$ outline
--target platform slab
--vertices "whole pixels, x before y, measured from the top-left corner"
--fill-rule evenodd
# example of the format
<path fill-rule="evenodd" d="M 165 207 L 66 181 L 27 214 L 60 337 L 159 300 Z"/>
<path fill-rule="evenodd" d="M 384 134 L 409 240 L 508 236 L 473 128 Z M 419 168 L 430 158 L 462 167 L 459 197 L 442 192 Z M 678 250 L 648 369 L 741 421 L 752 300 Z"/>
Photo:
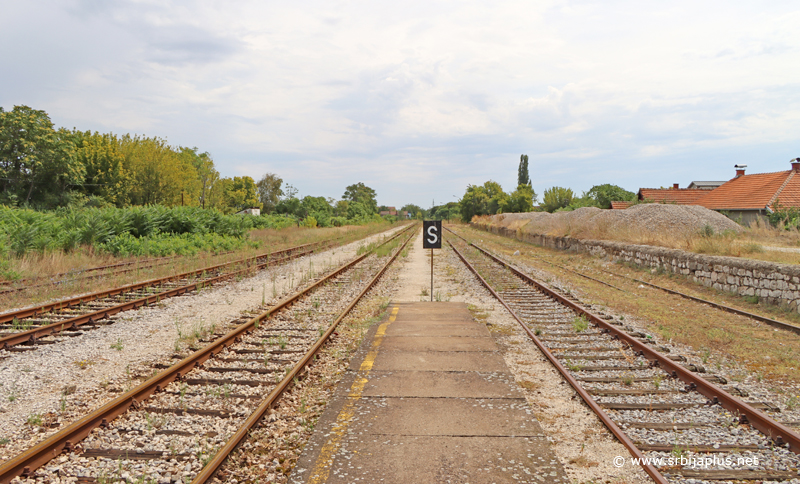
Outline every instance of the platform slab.
<path fill-rule="evenodd" d="M 319 478 L 319 482 L 334 484 L 369 483 L 491 483 L 502 484 L 537 483 L 541 484 L 570 482 L 564 478 L 562 466 L 553 456 L 546 439 L 526 437 L 511 438 L 479 437 L 377 436 L 370 440 L 348 437 L 335 457 L 334 462 Z M 290 483 L 306 483 L 313 480 L 314 469 L 303 467 L 306 462 L 300 461 L 290 477 Z"/>
<path fill-rule="evenodd" d="M 474 321 L 464 303 L 403 303 L 391 305 L 392 317 L 371 329 L 335 393 L 289 479 L 293 483 L 334 483 L 371 482 L 392 483 L 429 482 L 564 483 L 569 482 L 544 433 L 529 408 L 486 327 Z"/>
<path fill-rule="evenodd" d="M 437 398 L 490 398 L 503 399 L 514 398 L 518 399 L 523 398 L 520 392 L 516 388 L 513 380 L 508 373 L 500 372 L 454 371 L 372 371 L 362 393 L 362 397 L 405 397 L 418 398 L 422 397 Z"/>
<path fill-rule="evenodd" d="M 379 352 L 375 360 L 376 367 L 383 370 L 450 371 L 508 371 L 500 352 L 432 352 L 412 351 L 398 352 Z M 359 369 L 361 362 L 354 358 L 351 363 L 350 369 L 354 371 Z"/>

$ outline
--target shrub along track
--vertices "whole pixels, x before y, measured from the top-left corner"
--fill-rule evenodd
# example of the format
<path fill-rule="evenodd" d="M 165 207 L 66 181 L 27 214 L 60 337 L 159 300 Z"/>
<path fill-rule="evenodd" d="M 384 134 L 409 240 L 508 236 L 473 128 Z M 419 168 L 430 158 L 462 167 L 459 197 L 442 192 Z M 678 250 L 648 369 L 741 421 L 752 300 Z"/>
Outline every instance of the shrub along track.
<path fill-rule="evenodd" d="M 794 479 L 798 477 L 797 468 L 800 461 L 795 453 L 800 452 L 800 436 L 768 415 L 772 405 L 741 401 L 712 383 L 726 381 L 714 377 L 702 378 L 693 372 L 702 368 L 681 366 L 682 357 L 665 355 L 651 347 L 653 343 L 642 334 L 630 334 L 584 309 L 574 300 L 554 291 L 483 249 L 462 239 L 451 246 L 463 261 L 517 320 L 532 340 L 609 429 L 637 457 L 664 457 L 664 464 L 660 469 L 652 465 L 643 466 L 646 472 L 658 482 L 682 482 L 686 479 L 754 481 Z M 714 459 L 724 465 L 704 466 L 699 459 Z M 695 459 L 687 464 L 665 459 Z"/>
<path fill-rule="evenodd" d="M 206 482 L 266 412 L 301 373 L 335 331 L 338 324 L 377 281 L 413 236 L 411 225 L 383 243 L 281 301 L 196 352 L 0 466 L 0 482 L 8 482 L 16 476 L 46 479 L 50 476 L 75 477 L 84 482 L 138 479 L 143 482 L 168 480 Z M 356 293 L 355 298 L 345 307 L 346 301 Z M 37 474 L 36 469 L 44 465 L 45 469 Z M 378 256 L 391 251 L 390 257 Z"/>
<path fill-rule="evenodd" d="M 163 299 L 181 295 L 222 281 L 244 277 L 269 266 L 283 263 L 336 245 L 336 240 L 311 243 L 263 254 L 259 256 L 226 263 L 166 277 L 150 280 L 19 310 L 0 314 L 0 349 L 15 351 L 24 351 L 35 349 L 37 345 L 57 343 L 56 335 L 73 336 L 82 334 L 79 328 L 90 327 L 114 321 L 109 317 L 120 312 L 158 303 Z"/>

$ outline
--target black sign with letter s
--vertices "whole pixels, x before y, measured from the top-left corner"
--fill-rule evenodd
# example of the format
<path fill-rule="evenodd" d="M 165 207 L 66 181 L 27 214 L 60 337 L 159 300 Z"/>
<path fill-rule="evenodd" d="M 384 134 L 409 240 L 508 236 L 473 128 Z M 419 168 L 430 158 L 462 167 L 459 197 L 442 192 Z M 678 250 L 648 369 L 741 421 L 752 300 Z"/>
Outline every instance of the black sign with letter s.
<path fill-rule="evenodd" d="M 441 249 L 442 243 L 442 221 L 423 221 L 423 249 Z"/>

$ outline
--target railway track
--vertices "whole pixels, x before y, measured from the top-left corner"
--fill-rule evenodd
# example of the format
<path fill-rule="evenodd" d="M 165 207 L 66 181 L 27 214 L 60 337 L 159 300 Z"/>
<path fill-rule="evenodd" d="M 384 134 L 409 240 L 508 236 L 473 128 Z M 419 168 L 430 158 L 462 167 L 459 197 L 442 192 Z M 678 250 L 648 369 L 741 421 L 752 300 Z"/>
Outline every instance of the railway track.
<path fill-rule="evenodd" d="M 796 334 L 800 334 L 800 326 L 763 316 L 736 308 L 725 305 L 687 294 L 649 282 L 636 278 L 622 275 L 611 271 L 601 269 L 600 271 L 613 277 L 625 279 L 671 294 L 703 304 L 704 304 L 719 310 L 742 316 L 761 322 L 765 323 L 773 327 L 792 332 Z M 625 290 L 607 282 L 588 275 L 576 270 L 553 262 L 541 257 L 537 258 L 552 266 L 621 291 Z"/>
<path fill-rule="evenodd" d="M 81 328 L 92 327 L 113 321 L 110 317 L 118 313 L 157 303 L 167 298 L 177 296 L 233 278 L 242 278 L 270 265 L 281 264 L 330 246 L 334 242 L 326 241 L 288 248 L 253 258 L 222 264 L 166 277 L 150 280 L 19 310 L 0 314 L 0 350 L 27 351 L 43 345 L 56 343 L 55 335 L 67 336 L 81 334 Z"/>
<path fill-rule="evenodd" d="M 378 247 L 350 261 L 249 319 L 243 320 L 236 329 L 215 339 L 202 348 L 24 452 L 0 465 L 0 484 L 18 477 L 35 482 L 54 478 L 74 482 L 208 482 L 224 463 L 227 457 L 247 435 L 305 368 L 335 331 L 339 323 L 378 280 L 417 232 L 410 226 L 380 244 L 391 253 L 383 258 L 376 255 Z"/>
<path fill-rule="evenodd" d="M 702 368 L 685 364 L 685 358 L 662 353 L 667 348 L 655 348 L 646 334 L 626 331 L 621 322 L 605 320 L 584 309 L 573 297 L 559 294 L 488 251 L 457 236 L 448 242 L 457 255 L 491 293 L 504 305 L 532 340 L 609 429 L 629 450 L 634 459 L 656 458 L 642 467 L 657 483 L 684 482 L 688 480 L 752 482 L 794 481 L 798 476 L 800 437 L 790 426 L 798 422 L 778 423 L 778 408 L 766 402 L 747 402 L 724 390 L 725 380 L 713 375 L 701 376 Z"/>
<path fill-rule="evenodd" d="M 158 267 L 167 264 L 178 256 L 162 257 L 97 266 L 79 270 L 55 274 L 51 276 L 29 278 L 12 281 L 0 281 L 0 296 L 17 292 L 30 291 L 44 287 L 69 284 L 80 281 L 93 280 L 116 275 Z M 230 253 L 226 252 L 219 255 Z"/>

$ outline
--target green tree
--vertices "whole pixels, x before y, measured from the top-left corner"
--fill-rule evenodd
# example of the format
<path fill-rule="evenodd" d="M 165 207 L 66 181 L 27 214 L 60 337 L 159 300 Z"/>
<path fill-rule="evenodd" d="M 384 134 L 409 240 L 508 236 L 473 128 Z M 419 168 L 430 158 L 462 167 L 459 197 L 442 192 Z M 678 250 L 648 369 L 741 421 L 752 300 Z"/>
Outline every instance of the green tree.
<path fill-rule="evenodd" d="M 281 199 L 276 206 L 275 213 L 292 215 L 299 220 L 299 215 L 301 210 L 300 206 L 301 202 L 297 197 L 298 190 L 294 186 L 287 184 L 284 196 Z"/>
<path fill-rule="evenodd" d="M 524 154 L 520 156 L 520 163 L 518 169 L 518 186 L 525 185 L 530 185 L 531 183 L 529 175 L 528 162 L 528 155 Z"/>
<path fill-rule="evenodd" d="M 369 209 L 371 213 L 377 213 L 377 208 L 378 206 L 376 198 L 376 191 L 369 187 L 367 187 L 364 183 L 361 182 L 354 184 L 347 187 L 342 198 L 351 202 L 360 203 Z"/>
<path fill-rule="evenodd" d="M 626 190 L 616 185 L 608 184 L 594 186 L 587 192 L 583 195 L 594 201 L 594 205 L 600 208 L 609 209 L 612 201 L 632 201 L 636 199 L 636 194 Z"/>
<path fill-rule="evenodd" d="M 209 194 L 209 207 L 214 208 L 226 214 L 234 213 L 247 208 L 260 207 L 256 192 L 256 188 L 254 180 L 248 176 L 243 177 L 223 178 L 217 181 L 213 186 Z"/>
<path fill-rule="evenodd" d="M 571 189 L 560 187 L 552 187 L 549 189 L 545 190 L 543 197 L 543 202 L 541 207 L 543 210 L 551 213 L 561 208 L 567 207 L 573 202 L 574 194 Z"/>
<path fill-rule="evenodd" d="M 485 182 L 483 186 L 489 199 L 488 205 L 486 207 L 486 214 L 490 215 L 500 213 L 501 211 L 500 206 L 505 203 L 508 196 L 502 189 L 499 183 L 490 180 Z"/>
<path fill-rule="evenodd" d="M 305 219 L 308 217 L 313 217 L 319 226 L 326 227 L 330 225 L 330 219 L 334 210 L 324 196 L 314 197 L 309 195 L 304 197 L 300 202 L 299 209 L 299 213 L 296 214 L 299 219 Z"/>
<path fill-rule="evenodd" d="M 0 177 L 2 177 L 2 196 L 8 202 L 23 201 L 28 204 L 35 198 L 42 200 L 47 194 L 64 194 L 68 187 L 82 183 L 84 175 L 83 166 L 74 159 L 74 145 L 69 141 L 69 133 L 64 130 L 56 132 L 46 112 L 22 105 L 14 107 L 12 111 L 4 111 L 0 106 Z"/>
<path fill-rule="evenodd" d="M 367 221 L 372 218 L 373 215 L 375 215 L 375 209 L 361 202 L 349 202 L 347 209 L 347 219 L 356 222 L 360 222 Z"/>
<path fill-rule="evenodd" d="M 124 156 L 119 150 L 119 143 L 117 138 L 112 134 L 91 133 L 90 131 L 82 132 L 75 130 L 69 136 L 75 148 L 74 155 L 76 161 L 82 165 L 85 171 L 84 182 L 78 187 L 80 192 L 88 196 L 99 197 L 109 203 L 122 207 L 128 204 L 129 200 L 128 195 L 129 177 L 124 168 Z"/>
<path fill-rule="evenodd" d="M 227 190 L 225 195 L 227 204 L 235 212 L 248 208 L 260 208 L 260 204 L 257 195 L 257 189 L 253 178 L 248 176 L 234 177 L 230 186 Z"/>
<path fill-rule="evenodd" d="M 334 205 L 334 215 L 338 217 L 347 217 L 349 205 L 350 202 L 346 200 L 338 200 Z"/>
<path fill-rule="evenodd" d="M 424 218 L 427 214 L 426 210 L 414 204 L 406 204 L 399 210 L 408 212 L 411 216 L 411 218 Z"/>
<path fill-rule="evenodd" d="M 281 187 L 283 180 L 275 174 L 269 173 L 265 173 L 262 177 L 256 184 L 259 199 L 265 213 L 272 213 L 275 209 L 281 197 L 284 193 Z"/>
<path fill-rule="evenodd" d="M 468 185 L 467 189 L 460 202 L 460 210 L 462 221 L 469 223 L 473 217 L 477 215 L 484 215 L 488 213 L 487 209 L 490 199 L 484 187 L 477 185 Z"/>
<path fill-rule="evenodd" d="M 429 218 L 433 220 L 448 220 L 453 219 L 460 218 L 460 206 L 458 202 L 449 202 L 443 205 L 432 207 L 430 211 Z"/>
<path fill-rule="evenodd" d="M 501 213 L 510 213 L 529 212 L 533 210 L 533 203 L 535 203 L 537 197 L 531 186 L 527 184 L 522 184 L 517 187 L 517 189 L 504 199 L 500 206 Z"/>
<path fill-rule="evenodd" d="M 469 185 L 465 194 L 459 203 L 462 220 L 468 222 L 476 215 L 491 215 L 501 212 L 501 207 L 508 203 L 508 195 L 503 191 L 501 186 L 496 182 L 489 180 L 481 186 Z"/>
<path fill-rule="evenodd" d="M 129 192 L 130 202 L 135 205 L 159 204 L 170 206 L 183 204 L 197 206 L 201 204 L 201 182 L 193 162 L 194 158 L 191 154 L 171 148 L 164 139 L 125 135 L 119 138 L 119 150 L 125 158 L 124 168 L 131 180 Z"/>
<path fill-rule="evenodd" d="M 197 179 L 200 187 L 198 198 L 200 204 L 204 209 L 206 200 L 213 186 L 219 179 L 219 174 L 215 168 L 214 162 L 211 156 L 208 152 L 198 153 L 198 147 L 192 148 L 181 148 L 182 155 L 188 158 L 195 169 L 197 175 Z"/>

